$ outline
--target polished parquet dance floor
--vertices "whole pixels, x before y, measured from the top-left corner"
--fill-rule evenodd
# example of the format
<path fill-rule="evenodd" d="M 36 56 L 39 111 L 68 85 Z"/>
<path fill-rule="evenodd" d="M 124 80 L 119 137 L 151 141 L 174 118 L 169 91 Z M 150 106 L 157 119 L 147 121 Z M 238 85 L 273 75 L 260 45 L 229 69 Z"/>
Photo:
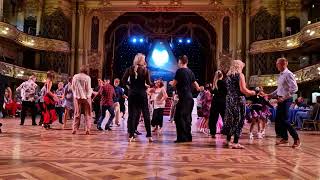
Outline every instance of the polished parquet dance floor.
<path fill-rule="evenodd" d="M 319 132 L 300 132 L 302 141 L 302 148 L 294 150 L 289 146 L 276 147 L 273 132 L 271 127 L 266 139 L 249 141 L 246 128 L 240 141 L 247 148 L 242 150 L 227 149 L 223 147 L 224 137 L 218 136 L 215 140 L 201 133 L 194 133 L 194 142 L 185 144 L 174 144 L 175 136 L 175 126 L 166 120 L 163 135 L 158 137 L 154 136 L 154 143 L 148 143 L 144 135 L 139 136 L 138 141 L 130 144 L 127 140 L 126 129 L 124 124 L 120 127 L 114 127 L 112 132 L 101 132 L 93 130 L 91 135 L 85 135 L 83 130 L 79 131 L 77 135 L 72 135 L 70 128 L 66 130 L 60 130 L 60 125 L 55 123 L 52 130 L 45 130 L 39 127 L 30 126 L 32 120 L 27 120 L 25 126 L 19 126 L 19 119 L 3 119 L 3 132 L 0 136 L 0 179 L 73 179 L 77 180 L 86 179 L 192 179 L 320 179 L 320 136 Z M 142 124 L 139 129 L 144 132 Z"/>

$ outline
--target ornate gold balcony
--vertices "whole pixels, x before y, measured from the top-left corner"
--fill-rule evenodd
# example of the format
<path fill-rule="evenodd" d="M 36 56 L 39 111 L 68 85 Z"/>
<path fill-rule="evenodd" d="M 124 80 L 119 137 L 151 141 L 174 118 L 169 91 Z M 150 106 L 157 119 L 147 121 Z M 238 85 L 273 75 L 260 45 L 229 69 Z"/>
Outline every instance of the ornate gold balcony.
<path fill-rule="evenodd" d="M 279 38 L 267 40 L 258 41 L 251 44 L 250 51 L 251 54 L 265 53 L 272 52 L 282 51 L 291 50 L 299 47 L 304 43 L 308 41 L 320 38 L 320 22 L 316 22 L 318 23 L 311 24 L 306 26 L 298 33 L 291 36 L 283 37 L 284 38 Z"/>
<path fill-rule="evenodd" d="M 58 52 L 66 52 L 66 53 L 70 52 L 70 47 L 69 43 L 63 41 L 45 38 L 38 37 L 29 35 L 20 31 L 15 27 L 9 24 L 2 22 L 0 22 L 0 37 L 6 38 L 12 40 L 18 44 L 19 44 L 26 47 L 38 50 Z"/>
<path fill-rule="evenodd" d="M 317 80 L 320 79 L 320 64 L 316 64 L 316 65 L 309 66 L 294 72 L 294 75 L 296 79 L 297 83 L 301 83 L 306 82 L 313 80 Z M 278 74 L 272 74 L 270 75 L 263 75 L 257 76 L 259 75 L 252 76 L 250 77 L 249 82 L 249 86 L 252 87 L 262 86 L 266 87 L 268 86 L 270 87 L 277 86 L 276 82 L 277 80 Z"/>
<path fill-rule="evenodd" d="M 20 79 L 27 80 L 28 78 L 31 74 L 35 74 L 38 82 L 45 82 L 46 78 L 46 72 L 42 71 L 38 71 L 25 68 L 2 62 L 0 62 L 0 74 L 6 76 Z M 68 79 L 68 74 L 56 74 L 55 76 L 56 78 L 54 79 L 58 82 L 61 81 L 64 81 Z"/>

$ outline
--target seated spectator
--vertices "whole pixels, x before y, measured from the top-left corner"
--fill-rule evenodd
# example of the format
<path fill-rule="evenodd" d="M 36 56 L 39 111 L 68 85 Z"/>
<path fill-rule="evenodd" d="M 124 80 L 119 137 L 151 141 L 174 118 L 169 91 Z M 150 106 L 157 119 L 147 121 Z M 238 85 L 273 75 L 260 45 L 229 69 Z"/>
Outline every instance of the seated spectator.
<path fill-rule="evenodd" d="M 300 97 L 295 100 L 295 104 L 294 109 L 305 108 L 309 107 L 308 106 L 305 102 L 303 97 Z"/>
<path fill-rule="evenodd" d="M 18 106 L 17 103 L 13 100 L 12 95 L 12 91 L 10 87 L 8 87 L 5 89 L 4 102 L 3 106 L 4 114 L 5 115 L 9 115 L 7 116 L 15 117 L 17 110 Z"/>
<path fill-rule="evenodd" d="M 317 99 L 316 104 L 313 105 L 312 110 L 305 112 L 306 111 L 298 112 L 297 111 L 296 118 L 297 129 L 301 129 L 302 128 L 302 124 L 304 119 L 315 119 L 317 115 L 317 113 L 319 114 L 320 106 L 320 96 L 317 96 L 316 101 Z M 319 118 L 319 116 L 318 114 L 318 117 L 316 118 Z"/>

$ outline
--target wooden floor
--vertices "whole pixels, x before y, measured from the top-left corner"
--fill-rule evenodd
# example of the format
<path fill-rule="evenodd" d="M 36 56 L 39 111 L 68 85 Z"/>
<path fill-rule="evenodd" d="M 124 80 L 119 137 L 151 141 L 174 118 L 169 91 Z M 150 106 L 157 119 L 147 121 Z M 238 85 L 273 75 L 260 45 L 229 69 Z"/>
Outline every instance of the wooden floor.
<path fill-rule="evenodd" d="M 224 137 L 218 136 L 216 140 L 200 133 L 194 133 L 194 142 L 185 144 L 174 144 L 175 136 L 175 126 L 165 120 L 164 135 L 159 137 L 154 136 L 155 143 L 148 143 L 143 128 L 140 124 L 140 129 L 144 134 L 138 137 L 138 142 L 128 144 L 125 125 L 123 123 L 121 127 L 114 127 L 112 132 L 100 132 L 93 130 L 91 135 L 84 135 L 83 129 L 76 135 L 71 135 L 71 129 L 61 131 L 58 123 L 54 124 L 54 130 L 45 130 L 40 127 L 31 126 L 31 119 L 26 120 L 26 126 L 19 126 L 19 119 L 3 119 L 3 132 L 0 136 L 0 179 L 73 179 L 77 180 L 86 179 L 177 179 L 309 179 L 320 179 L 320 134 L 316 132 L 300 132 L 302 143 L 302 147 L 296 150 L 288 146 L 276 147 L 272 128 L 270 126 L 267 139 L 249 141 L 246 128 L 240 141 L 247 148 L 243 150 L 228 149 L 223 147 Z"/>

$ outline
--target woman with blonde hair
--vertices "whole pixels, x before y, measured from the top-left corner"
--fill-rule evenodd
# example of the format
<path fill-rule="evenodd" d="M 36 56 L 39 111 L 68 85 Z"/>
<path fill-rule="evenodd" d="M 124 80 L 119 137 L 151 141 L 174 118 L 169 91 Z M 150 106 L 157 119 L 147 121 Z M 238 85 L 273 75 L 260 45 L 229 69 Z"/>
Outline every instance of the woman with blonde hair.
<path fill-rule="evenodd" d="M 123 85 L 129 84 L 128 106 L 129 114 L 127 125 L 128 126 L 129 140 L 131 143 L 135 138 L 134 134 L 137 129 L 137 124 L 139 121 L 140 113 L 142 112 L 144 119 L 145 126 L 147 133 L 146 137 L 149 139 L 149 143 L 153 141 L 151 136 L 150 114 L 148 106 L 147 89 L 151 84 L 150 78 L 150 74 L 147 68 L 146 69 L 145 55 L 138 53 L 135 57 L 133 62 L 133 66 L 129 67 L 126 71 L 122 79 Z M 129 76 L 130 78 L 129 83 L 128 80 Z"/>
<path fill-rule="evenodd" d="M 244 123 L 245 117 L 245 100 L 244 95 L 251 96 L 256 95 L 255 91 L 248 90 L 246 86 L 245 77 L 242 71 L 245 65 L 241 60 L 232 60 L 230 68 L 227 74 L 226 81 L 227 94 L 226 99 L 226 109 L 225 120 L 224 118 L 225 123 L 223 127 L 223 132 L 227 137 L 227 146 L 236 149 L 243 149 L 244 147 L 240 145 L 238 141 L 241 134 Z M 231 136 L 234 136 L 234 140 L 231 144 Z"/>
<path fill-rule="evenodd" d="M 219 71 L 216 71 L 213 81 L 213 88 L 212 95 L 213 93 L 213 98 L 211 102 L 210 114 L 209 118 L 209 122 L 210 134 L 212 138 L 215 138 L 215 136 L 217 132 L 217 124 L 219 117 L 219 115 L 224 119 L 226 103 L 226 98 L 227 92 L 226 85 L 224 80 L 224 76 L 222 72 L 223 71 L 217 70 Z"/>

